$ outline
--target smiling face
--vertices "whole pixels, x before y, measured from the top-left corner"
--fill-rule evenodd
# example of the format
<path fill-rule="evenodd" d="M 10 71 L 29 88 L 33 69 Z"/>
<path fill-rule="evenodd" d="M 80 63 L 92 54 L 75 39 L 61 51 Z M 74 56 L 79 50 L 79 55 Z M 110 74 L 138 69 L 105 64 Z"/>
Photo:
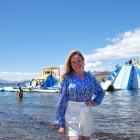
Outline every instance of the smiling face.
<path fill-rule="evenodd" d="M 72 68 L 74 72 L 78 74 L 83 73 L 84 69 L 84 61 L 80 55 L 78 54 L 76 54 L 72 56 L 70 62 Z"/>

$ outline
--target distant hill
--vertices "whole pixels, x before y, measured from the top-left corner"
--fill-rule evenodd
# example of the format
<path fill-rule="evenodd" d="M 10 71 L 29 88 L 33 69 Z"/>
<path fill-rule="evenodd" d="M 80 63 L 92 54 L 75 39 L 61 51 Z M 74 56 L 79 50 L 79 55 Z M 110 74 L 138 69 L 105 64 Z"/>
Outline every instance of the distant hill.
<path fill-rule="evenodd" d="M 29 80 L 17 81 L 12 81 L 0 79 L 0 86 L 4 86 L 2 87 L 8 86 L 17 87 L 20 83 L 20 86 L 24 86 L 25 84 L 25 83 L 29 82 Z"/>
<path fill-rule="evenodd" d="M 16 81 L 12 81 L 0 79 L 0 86 L 4 86 L 2 87 L 7 86 L 17 87 L 19 83 L 20 85 L 21 86 L 25 86 L 25 83 L 27 83 L 31 80 Z M 96 77 L 98 81 L 102 81 L 102 79 L 105 79 L 112 73 L 108 71 L 98 72 L 100 71 L 94 71 L 93 73 L 95 77 Z"/>

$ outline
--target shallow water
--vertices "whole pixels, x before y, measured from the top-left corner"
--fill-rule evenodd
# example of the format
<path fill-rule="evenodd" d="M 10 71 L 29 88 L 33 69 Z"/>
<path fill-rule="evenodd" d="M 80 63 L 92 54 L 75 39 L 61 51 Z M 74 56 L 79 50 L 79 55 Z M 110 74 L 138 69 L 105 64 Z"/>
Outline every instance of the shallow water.
<path fill-rule="evenodd" d="M 58 135 L 56 126 L 53 124 L 55 111 L 58 98 L 58 94 L 50 94 L 28 93 L 24 93 L 24 97 L 23 100 L 19 100 L 16 96 L 16 93 L 10 92 L 1 92 L 0 95 L 0 139 L 5 140 L 60 140 L 64 139 Z M 103 101 L 102 105 L 95 107 L 94 112 L 94 128 L 93 139 L 100 140 L 139 140 L 140 138 L 140 90 L 119 90 L 121 91 L 116 91 L 112 93 L 106 93 L 105 97 Z"/>

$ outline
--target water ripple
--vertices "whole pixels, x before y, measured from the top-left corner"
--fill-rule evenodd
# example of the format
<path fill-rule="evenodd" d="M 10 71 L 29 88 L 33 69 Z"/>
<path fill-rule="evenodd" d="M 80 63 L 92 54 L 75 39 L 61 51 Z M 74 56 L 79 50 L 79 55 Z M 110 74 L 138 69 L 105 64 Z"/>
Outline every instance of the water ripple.
<path fill-rule="evenodd" d="M 24 93 L 24 97 L 23 100 L 19 100 L 16 96 L 16 93 L 2 92 L 0 95 L 0 139 L 7 140 L 9 139 L 12 140 L 64 140 L 58 135 L 57 130 L 58 128 L 54 124 L 54 117 L 56 106 L 58 99 L 58 94 L 40 94 Z M 140 117 L 139 119 L 140 113 L 140 90 L 119 90 L 121 91 L 116 91 L 112 93 L 107 92 L 103 101 L 102 105 L 95 107 L 93 116 L 94 118 L 94 126 L 93 139 L 100 140 L 139 140 L 140 136 Z"/>

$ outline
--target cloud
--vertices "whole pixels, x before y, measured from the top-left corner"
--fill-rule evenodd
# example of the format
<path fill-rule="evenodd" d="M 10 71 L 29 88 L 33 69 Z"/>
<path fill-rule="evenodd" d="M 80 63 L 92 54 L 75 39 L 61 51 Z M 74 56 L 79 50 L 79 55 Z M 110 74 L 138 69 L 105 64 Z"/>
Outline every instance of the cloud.
<path fill-rule="evenodd" d="M 36 77 L 37 75 L 37 73 L 28 73 L 24 72 L 26 73 L 18 72 L 0 72 L 0 79 L 14 81 L 28 80 L 30 80 Z"/>
<path fill-rule="evenodd" d="M 90 68 L 88 69 L 92 70 L 96 69 L 104 71 L 105 69 L 108 70 L 112 67 L 108 65 L 108 67 L 106 68 L 102 65 L 103 63 L 101 61 L 109 60 L 110 61 L 120 59 L 135 57 L 139 57 L 140 55 L 140 28 L 139 28 L 132 31 L 124 32 L 123 34 L 119 34 L 116 38 L 113 38 L 111 44 L 109 44 L 105 47 L 96 49 L 93 53 L 84 55 L 85 57 L 87 68 Z M 100 61 L 100 64 L 99 62 Z"/>
<path fill-rule="evenodd" d="M 86 63 L 85 68 L 85 70 L 89 71 L 87 70 L 94 71 L 110 71 L 114 68 L 112 66 L 104 65 L 103 62 L 99 61 L 95 61 L 94 63 L 88 62 L 90 63 Z"/>
<path fill-rule="evenodd" d="M 93 53 L 85 55 L 86 61 L 87 62 L 97 61 L 102 60 L 114 60 L 122 58 L 136 57 L 140 56 L 140 28 L 138 28 L 133 31 L 129 31 L 119 35 L 115 38 L 112 39 L 112 44 L 108 44 L 107 46 L 103 48 L 99 48 L 94 51 Z"/>

